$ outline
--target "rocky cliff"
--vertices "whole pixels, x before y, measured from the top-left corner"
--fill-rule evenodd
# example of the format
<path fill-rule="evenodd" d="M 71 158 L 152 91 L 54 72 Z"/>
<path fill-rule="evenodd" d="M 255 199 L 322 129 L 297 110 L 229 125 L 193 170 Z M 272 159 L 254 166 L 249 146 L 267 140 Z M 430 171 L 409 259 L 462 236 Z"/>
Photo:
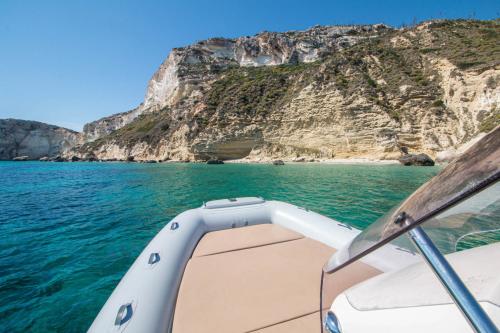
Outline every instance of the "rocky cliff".
<path fill-rule="evenodd" d="M 134 120 L 142 111 L 141 106 L 132 110 L 126 112 L 110 115 L 112 116 L 105 117 L 84 125 L 83 130 L 81 137 L 84 142 L 91 142 L 112 132 L 117 129 L 121 128 Z"/>
<path fill-rule="evenodd" d="M 65 153 L 79 143 L 80 138 L 80 134 L 74 131 L 64 128 L 39 122 L 13 119 L 0 119 L 0 160 L 10 160 L 16 157 L 26 156 L 30 159 L 38 159 L 42 157 L 53 157 Z"/>
<path fill-rule="evenodd" d="M 412 151 L 424 152 L 434 157 L 452 152 L 481 132 L 487 131 L 500 122 L 500 21 L 457 20 L 426 22 L 412 28 L 394 29 L 383 25 L 314 27 L 308 30 L 279 33 L 264 32 L 255 36 L 233 39 L 215 38 L 173 50 L 149 82 L 144 102 L 137 109 L 100 120 L 85 126 L 84 135 L 88 143 L 75 149 L 74 153 L 82 155 L 91 154 L 103 159 L 114 158 L 204 160 L 211 158 L 230 159 L 247 157 L 253 159 L 311 157 L 317 158 L 354 157 L 389 159 L 397 158 L 403 146 Z"/>

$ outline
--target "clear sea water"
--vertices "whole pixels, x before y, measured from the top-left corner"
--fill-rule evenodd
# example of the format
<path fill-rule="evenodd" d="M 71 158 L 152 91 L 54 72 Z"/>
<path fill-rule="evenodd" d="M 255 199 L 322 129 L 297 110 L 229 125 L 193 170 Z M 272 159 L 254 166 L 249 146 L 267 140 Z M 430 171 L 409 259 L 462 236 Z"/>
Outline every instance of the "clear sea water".
<path fill-rule="evenodd" d="M 405 167 L 397 165 L 339 165 L 297 164 L 278 167 L 270 165 L 231 164 L 219 165 L 187 164 L 64 163 L 22 162 L 0 162 L 0 332 L 85 332 L 114 287 L 137 256 L 157 232 L 176 215 L 187 209 L 200 206 L 204 200 L 243 196 L 261 196 L 267 199 L 281 200 L 302 206 L 359 228 L 364 228 L 411 193 L 439 171 L 438 167 Z"/>

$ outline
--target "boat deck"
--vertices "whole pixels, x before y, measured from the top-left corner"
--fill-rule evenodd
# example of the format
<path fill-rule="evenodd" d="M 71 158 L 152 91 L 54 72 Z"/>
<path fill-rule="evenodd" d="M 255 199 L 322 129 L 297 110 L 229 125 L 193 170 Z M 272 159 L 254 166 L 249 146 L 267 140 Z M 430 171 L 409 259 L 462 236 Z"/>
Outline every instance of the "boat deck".
<path fill-rule="evenodd" d="M 320 291 L 322 266 L 336 250 L 321 243 L 271 223 L 208 233 L 203 236 L 187 264 L 179 290 L 173 322 L 173 333 L 198 332 L 258 332 L 262 333 L 283 332 L 321 332 L 320 313 Z M 325 303 L 329 305 L 337 294 L 354 284 L 380 272 L 365 264 L 359 263 L 349 270 L 341 270 L 342 276 L 335 276 L 335 287 Z"/>

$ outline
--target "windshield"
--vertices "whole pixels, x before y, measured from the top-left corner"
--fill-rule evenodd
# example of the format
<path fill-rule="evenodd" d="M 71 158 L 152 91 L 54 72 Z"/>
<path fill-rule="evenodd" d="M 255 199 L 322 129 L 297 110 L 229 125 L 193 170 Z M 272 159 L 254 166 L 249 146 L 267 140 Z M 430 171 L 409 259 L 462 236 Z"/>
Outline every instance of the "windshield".
<path fill-rule="evenodd" d="M 496 182 L 482 191 L 437 215 L 422 225 L 426 233 L 443 254 L 447 254 L 493 243 L 500 241 L 500 182 Z M 353 286 L 383 272 L 380 268 L 371 266 L 374 260 L 367 260 L 366 264 L 360 261 L 331 273 L 323 273 L 320 299 L 323 318 L 338 295 Z M 375 251 L 372 255 L 387 261 L 399 261 L 404 265 L 420 262 L 422 258 L 418 254 L 412 243 L 406 235 L 402 235 L 386 246 Z M 364 238 L 357 238 L 347 249 L 354 252 L 359 251 L 359 247 L 369 246 L 372 241 L 366 233 Z"/>
<path fill-rule="evenodd" d="M 437 225 L 435 232 L 451 237 L 446 241 L 442 240 L 442 248 L 448 248 L 444 252 L 448 254 L 452 248 L 460 248 L 460 242 L 473 241 L 474 235 L 483 234 L 494 231 L 495 227 L 492 223 L 482 221 L 482 215 L 473 210 L 484 203 L 488 208 L 492 203 L 489 199 L 498 199 L 498 186 L 494 186 L 487 191 L 497 191 L 489 194 L 491 198 L 481 196 L 475 197 L 465 205 L 454 206 L 496 182 L 500 177 L 500 127 L 497 127 L 468 150 L 459 158 L 447 166 L 435 177 L 421 187 L 398 207 L 385 216 L 375 222 L 356 237 L 347 248 L 337 252 L 324 267 L 325 272 L 331 273 L 353 262 L 395 239 L 416 225 L 426 222 L 427 229 Z M 448 212 L 448 218 L 437 216 L 444 211 Z M 405 223 L 395 223 L 398 217 L 402 217 Z M 436 231 L 439 229 L 446 229 L 446 231 Z"/>

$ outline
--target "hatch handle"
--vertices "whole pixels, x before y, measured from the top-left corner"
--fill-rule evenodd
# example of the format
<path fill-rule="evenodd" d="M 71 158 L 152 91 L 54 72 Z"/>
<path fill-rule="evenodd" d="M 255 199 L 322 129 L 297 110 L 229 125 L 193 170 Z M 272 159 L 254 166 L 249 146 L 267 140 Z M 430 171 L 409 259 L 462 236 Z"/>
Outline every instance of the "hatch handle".
<path fill-rule="evenodd" d="M 151 253 L 150 258 L 149 256 L 148 264 L 153 265 L 160 261 L 160 257 L 159 253 L 158 253 L 154 252 L 156 253 Z"/>
<path fill-rule="evenodd" d="M 132 303 L 129 303 L 121 305 L 118 311 L 117 316 L 115 320 L 115 326 L 120 326 L 128 321 L 132 316 L 132 311 L 133 313 L 132 307 Z"/>

